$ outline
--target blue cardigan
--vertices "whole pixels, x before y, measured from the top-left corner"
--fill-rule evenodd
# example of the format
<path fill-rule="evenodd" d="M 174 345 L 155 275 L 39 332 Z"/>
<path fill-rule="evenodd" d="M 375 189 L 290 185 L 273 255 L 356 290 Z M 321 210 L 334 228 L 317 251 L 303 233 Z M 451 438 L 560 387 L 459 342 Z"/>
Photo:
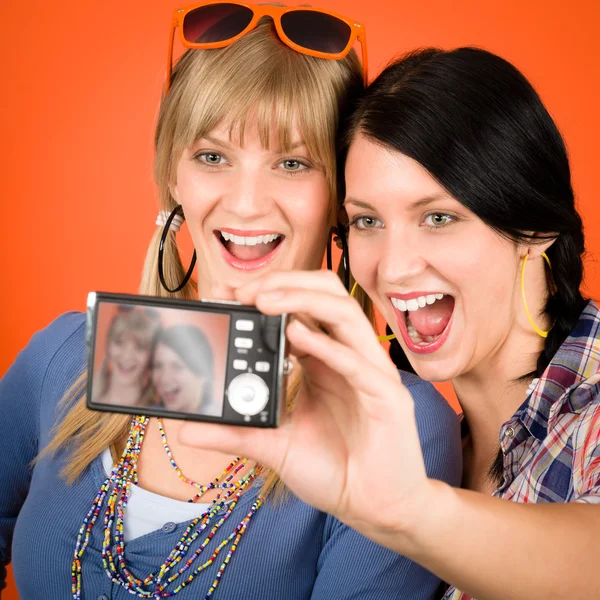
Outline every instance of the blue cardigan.
<path fill-rule="evenodd" d="M 71 565 L 78 528 L 105 476 L 100 457 L 94 460 L 74 484 L 69 486 L 58 476 L 65 454 L 40 460 L 32 469 L 31 461 L 48 442 L 57 414 L 57 403 L 85 367 L 84 314 L 66 313 L 33 337 L 0 382 L 0 404 L 3 428 L 0 438 L 0 588 L 4 587 L 5 567 L 11 560 L 19 595 L 24 600 L 71 598 Z M 412 600 L 431 599 L 438 584 L 437 578 L 413 562 L 366 539 L 331 516 L 321 512 L 291 496 L 281 504 L 266 503 L 253 518 L 213 597 L 217 600 L 338 600 L 372 598 Z M 415 399 L 417 421 L 428 475 L 459 486 L 461 473 L 461 451 L 458 422 L 454 412 L 431 385 L 408 373 L 401 376 Z M 143 578 L 159 566 L 179 539 L 187 523 L 166 523 L 164 527 L 127 543 L 125 551 L 128 563 L 135 574 Z M 101 561 L 102 527 L 98 522 L 82 561 L 84 600 L 131 599 L 127 590 L 111 582 L 103 570 Z M 184 600 L 203 598 L 214 579 L 221 560 L 217 560 L 176 596 Z M 236 512 L 245 515 L 258 490 L 251 490 L 243 495 Z M 220 528 L 218 540 L 230 533 L 239 521 L 232 517 Z M 378 510 L 376 502 L 368 510 Z"/>

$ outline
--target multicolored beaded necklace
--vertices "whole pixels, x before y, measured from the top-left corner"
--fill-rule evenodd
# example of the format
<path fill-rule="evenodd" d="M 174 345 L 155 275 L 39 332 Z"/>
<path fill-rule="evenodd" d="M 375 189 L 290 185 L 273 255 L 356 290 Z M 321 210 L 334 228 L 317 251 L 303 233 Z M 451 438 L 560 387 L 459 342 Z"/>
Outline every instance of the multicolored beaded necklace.
<path fill-rule="evenodd" d="M 127 567 L 124 554 L 124 516 L 132 485 L 138 484 L 137 465 L 149 417 L 137 416 L 132 419 L 128 440 L 120 460 L 100 487 L 90 510 L 85 517 L 77 538 L 72 567 L 72 594 L 74 600 L 81 600 L 82 584 L 82 569 L 81 560 L 90 539 L 91 533 L 107 497 L 107 506 L 104 517 L 104 536 L 101 555 L 105 572 L 113 583 L 121 585 L 131 593 L 141 598 L 166 598 L 174 595 L 190 584 L 197 575 L 210 566 L 227 544 L 231 546 L 219 569 L 213 582 L 205 596 L 205 600 L 212 597 L 252 517 L 263 503 L 263 498 L 257 498 L 249 511 L 230 535 L 220 542 L 206 561 L 196 566 L 202 554 L 223 524 L 234 510 L 241 495 L 261 473 L 262 467 L 258 464 L 237 481 L 232 481 L 235 476 L 247 463 L 247 459 L 237 458 L 217 477 L 208 484 L 202 485 L 185 477 L 173 457 L 167 442 L 163 424 L 159 419 L 159 429 L 165 450 L 180 479 L 200 490 L 189 502 L 194 502 L 210 490 L 217 488 L 222 490 L 203 513 L 190 523 L 173 549 L 159 568 L 143 580 L 135 577 Z M 185 562 L 192 543 L 212 525 L 205 539 Z M 166 591 L 166 587 L 181 577 L 181 582 L 172 591 Z M 223 513 L 217 522 L 215 517 Z"/>

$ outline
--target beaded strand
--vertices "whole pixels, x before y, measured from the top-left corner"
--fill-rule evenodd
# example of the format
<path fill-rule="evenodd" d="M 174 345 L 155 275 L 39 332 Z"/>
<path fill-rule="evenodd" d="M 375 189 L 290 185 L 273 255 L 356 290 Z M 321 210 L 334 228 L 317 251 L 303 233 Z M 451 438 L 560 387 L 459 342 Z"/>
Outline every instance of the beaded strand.
<path fill-rule="evenodd" d="M 106 500 L 106 509 L 103 520 L 104 530 L 101 556 L 104 569 L 110 580 L 140 598 L 165 598 L 175 595 L 192 582 L 197 575 L 214 563 L 221 551 L 231 543 L 230 548 L 204 598 L 210 600 L 252 517 L 264 502 L 262 498 L 256 499 L 250 510 L 230 535 L 220 542 L 206 561 L 195 568 L 185 577 L 185 573 L 192 568 L 236 507 L 241 495 L 261 473 L 262 467 L 258 464 L 237 481 L 232 482 L 233 478 L 247 463 L 247 459 L 237 458 L 217 477 L 207 485 L 198 484 L 185 476 L 175 461 L 168 445 L 163 425 L 159 419 L 159 429 L 167 455 L 179 478 L 200 491 L 189 502 L 202 497 L 207 491 L 217 488 L 223 489 L 203 513 L 191 521 L 182 536 L 161 566 L 142 581 L 128 569 L 125 559 L 124 524 L 125 511 L 131 492 L 131 485 L 138 483 L 137 465 L 149 417 L 137 416 L 132 419 L 129 435 L 121 458 L 101 486 L 79 530 L 72 565 L 72 595 L 74 600 L 81 600 L 82 586 L 82 570 L 81 559 L 89 543 L 92 530 L 97 521 Z M 184 563 L 180 564 L 187 555 L 193 542 L 212 526 L 200 545 Z M 171 591 L 167 592 L 165 588 L 181 577 L 183 581 Z M 212 521 L 225 507 L 225 514 L 213 525 Z"/>
<path fill-rule="evenodd" d="M 161 417 L 156 420 L 162 441 L 163 446 L 171 464 L 181 481 L 201 490 L 192 498 L 188 502 L 193 502 L 198 499 L 210 490 L 217 488 L 226 488 L 231 487 L 235 484 L 228 485 L 231 480 L 247 463 L 247 458 L 236 457 L 224 471 L 210 483 L 206 485 L 198 483 L 186 477 L 182 472 L 175 460 L 168 444 Z M 219 485 L 220 479 L 233 469 L 235 470 L 226 478 L 225 482 Z"/>

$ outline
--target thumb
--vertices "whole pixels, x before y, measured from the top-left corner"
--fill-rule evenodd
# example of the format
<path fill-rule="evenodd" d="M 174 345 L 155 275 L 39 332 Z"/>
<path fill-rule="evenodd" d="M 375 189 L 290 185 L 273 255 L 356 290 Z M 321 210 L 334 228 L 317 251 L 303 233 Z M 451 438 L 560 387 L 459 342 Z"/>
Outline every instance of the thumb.
<path fill-rule="evenodd" d="M 211 287 L 209 295 L 206 299 L 223 300 L 236 300 L 234 288 L 226 284 L 218 282 L 215 282 Z"/>
<path fill-rule="evenodd" d="M 284 434 L 280 428 L 276 429 L 256 428 L 208 423 L 187 422 L 180 428 L 178 436 L 179 442 L 187 446 L 233 454 L 250 458 L 266 466 L 276 469 L 282 464 L 283 454 L 282 450 L 285 445 Z"/>

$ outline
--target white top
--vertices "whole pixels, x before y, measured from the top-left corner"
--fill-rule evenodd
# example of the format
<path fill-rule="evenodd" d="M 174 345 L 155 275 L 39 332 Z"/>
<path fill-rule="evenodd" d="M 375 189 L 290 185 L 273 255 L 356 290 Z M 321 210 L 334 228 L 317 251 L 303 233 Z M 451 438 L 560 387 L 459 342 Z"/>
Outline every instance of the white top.
<path fill-rule="evenodd" d="M 124 521 L 124 539 L 126 543 L 130 541 L 159 529 L 167 531 L 175 529 L 175 524 L 194 519 L 207 510 L 210 504 L 206 503 L 191 503 L 173 499 L 159 495 L 132 484 L 126 510 L 126 517 Z M 109 447 L 101 455 L 103 467 L 105 474 L 109 475 L 114 467 Z M 194 487 L 190 486 L 190 497 L 193 496 Z"/>

